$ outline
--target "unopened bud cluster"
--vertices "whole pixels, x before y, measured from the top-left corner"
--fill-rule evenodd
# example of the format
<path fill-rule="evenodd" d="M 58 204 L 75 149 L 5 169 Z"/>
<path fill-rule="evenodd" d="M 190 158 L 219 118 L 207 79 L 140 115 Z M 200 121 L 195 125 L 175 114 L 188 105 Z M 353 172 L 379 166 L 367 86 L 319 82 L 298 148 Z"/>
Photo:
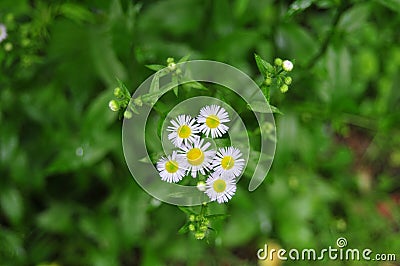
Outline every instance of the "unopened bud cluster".
<path fill-rule="evenodd" d="M 279 88 L 282 93 L 286 93 L 289 89 L 289 86 L 292 82 L 292 78 L 287 73 L 292 71 L 294 66 L 292 62 L 289 60 L 283 60 L 280 58 L 276 58 L 274 61 L 274 66 L 273 71 L 269 72 L 268 71 L 265 75 L 266 77 L 264 83 L 266 86 L 270 86 L 275 82 L 276 82 L 276 86 Z"/>
<path fill-rule="evenodd" d="M 167 67 L 172 73 L 177 75 L 181 74 L 181 71 L 177 66 L 175 62 L 174 58 L 170 57 L 167 60 Z"/>
<path fill-rule="evenodd" d="M 210 225 L 209 219 L 205 217 L 202 215 L 196 215 L 192 214 L 189 217 L 190 224 L 188 225 L 189 231 L 193 232 L 195 238 L 199 240 L 200 240 L 204 239 L 209 228 L 209 223 Z"/>
<path fill-rule="evenodd" d="M 123 114 L 124 118 L 130 119 L 135 111 L 136 112 L 137 112 L 135 106 L 135 105 L 140 106 L 142 105 L 142 102 L 140 98 L 134 99 L 133 100 L 130 104 L 131 96 L 129 92 L 126 88 L 125 86 L 119 86 L 114 89 L 113 94 L 115 98 L 109 101 L 109 107 L 111 111 L 117 112 L 121 111 L 121 115 Z M 119 84 L 122 85 L 124 84 Z"/>

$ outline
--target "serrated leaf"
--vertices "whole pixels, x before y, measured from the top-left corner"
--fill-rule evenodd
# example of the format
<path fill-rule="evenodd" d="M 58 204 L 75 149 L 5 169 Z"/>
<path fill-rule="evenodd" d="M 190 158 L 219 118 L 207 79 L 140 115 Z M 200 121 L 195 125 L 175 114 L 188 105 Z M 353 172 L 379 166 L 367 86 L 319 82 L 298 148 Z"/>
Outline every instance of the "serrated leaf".
<path fill-rule="evenodd" d="M 149 65 L 144 65 L 151 70 L 158 71 L 165 68 L 166 66 L 156 64 L 153 64 Z"/>

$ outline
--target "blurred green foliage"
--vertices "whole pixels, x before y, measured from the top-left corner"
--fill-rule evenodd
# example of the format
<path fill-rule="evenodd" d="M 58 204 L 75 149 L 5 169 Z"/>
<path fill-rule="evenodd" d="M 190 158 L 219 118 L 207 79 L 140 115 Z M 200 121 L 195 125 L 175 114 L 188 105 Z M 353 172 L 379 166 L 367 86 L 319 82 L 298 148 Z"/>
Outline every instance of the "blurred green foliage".
<path fill-rule="evenodd" d="M 6 26 L 8 36 L 0 46 L 0 265 L 257 265 L 256 251 L 272 239 L 286 249 L 305 247 L 322 249 L 335 244 L 338 237 L 346 237 L 351 248 L 371 248 L 374 252 L 396 253 L 399 260 L 400 196 L 400 109 L 400 34 L 400 2 L 396 0 L 298 0 L 294 1 L 250 0 L 173 0 L 132 2 L 127 0 L 69 1 L 2 0 L 0 4 L 0 22 Z M 254 193 L 247 192 L 246 180 L 240 182 L 237 194 L 228 204 L 214 207 L 216 212 L 227 213 L 229 217 L 214 224 L 218 232 L 208 241 L 197 241 L 191 236 L 177 234 L 178 230 L 186 221 L 186 216 L 174 206 L 162 204 L 148 195 L 137 186 L 126 167 L 121 147 L 121 124 L 107 106 L 119 77 L 132 91 L 152 73 L 144 65 L 165 63 L 167 57 L 218 60 L 239 68 L 259 82 L 263 80 L 253 59 L 254 52 L 271 62 L 275 57 L 294 59 L 293 81 L 288 92 L 271 91 L 271 103 L 280 108 L 284 115 L 276 115 L 278 138 L 276 157 L 267 179 Z M 353 265 L 357 262 L 329 262 L 333 265 Z M 288 262 L 287 265 L 306 265 L 310 262 Z"/>

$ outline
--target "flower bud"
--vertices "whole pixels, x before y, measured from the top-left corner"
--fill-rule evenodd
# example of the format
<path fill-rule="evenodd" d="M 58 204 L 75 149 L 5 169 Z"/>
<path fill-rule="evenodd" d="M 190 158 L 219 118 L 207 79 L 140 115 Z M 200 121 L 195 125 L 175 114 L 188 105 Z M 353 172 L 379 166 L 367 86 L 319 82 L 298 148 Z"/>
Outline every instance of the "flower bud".
<path fill-rule="evenodd" d="M 270 86 L 272 83 L 272 79 L 269 77 L 267 77 L 264 82 L 267 86 Z"/>
<path fill-rule="evenodd" d="M 195 233 L 195 237 L 197 240 L 201 240 L 204 239 L 205 235 L 205 233 L 203 232 L 197 232 Z"/>
<path fill-rule="evenodd" d="M 173 71 L 176 70 L 176 64 L 172 62 L 173 63 L 169 63 L 168 66 L 169 70 Z"/>
<path fill-rule="evenodd" d="M 132 116 L 132 112 L 131 112 L 127 110 L 124 112 L 124 116 L 126 119 L 130 119 Z"/>
<path fill-rule="evenodd" d="M 284 83 L 287 85 L 290 85 L 292 82 L 292 78 L 289 76 L 284 79 Z"/>
<path fill-rule="evenodd" d="M 190 231 L 194 231 L 195 229 L 195 228 L 194 224 L 189 224 L 188 228 L 189 228 Z"/>
<path fill-rule="evenodd" d="M 206 189 L 206 185 L 204 181 L 199 181 L 197 184 L 197 188 L 199 191 L 203 191 L 203 193 Z"/>
<path fill-rule="evenodd" d="M 175 63 L 174 62 L 174 58 L 170 57 L 168 58 L 167 59 L 167 64 Z"/>
<path fill-rule="evenodd" d="M 280 91 L 283 93 L 286 93 L 288 90 L 288 86 L 285 84 L 284 84 L 280 87 Z"/>
<path fill-rule="evenodd" d="M 281 66 L 282 64 L 282 59 L 278 58 L 277 57 L 274 61 L 274 64 L 277 66 Z"/>
<path fill-rule="evenodd" d="M 191 222 L 195 221 L 195 215 L 191 214 L 189 217 L 189 219 Z"/>
<path fill-rule="evenodd" d="M 133 101 L 134 104 L 140 107 L 141 106 L 143 105 L 143 101 L 142 101 L 141 97 L 137 97 L 139 98 L 135 98 Z"/>
<path fill-rule="evenodd" d="M 109 102 L 109 107 L 111 110 L 115 112 L 119 110 L 120 107 L 117 101 L 113 100 L 112 100 L 110 101 Z"/>
<path fill-rule="evenodd" d="M 114 89 L 114 95 L 119 98 L 122 96 L 122 92 L 121 88 L 117 87 Z"/>
<path fill-rule="evenodd" d="M 208 226 L 204 225 L 201 225 L 199 228 L 200 231 L 205 232 L 208 230 Z"/>
<path fill-rule="evenodd" d="M 287 71 L 285 72 L 290 72 L 293 68 L 293 63 L 291 61 L 287 60 L 286 60 L 282 62 L 282 66 L 283 70 Z"/>
<path fill-rule="evenodd" d="M 13 44 L 9 42 L 5 43 L 4 47 L 5 51 L 10 52 L 13 48 Z"/>

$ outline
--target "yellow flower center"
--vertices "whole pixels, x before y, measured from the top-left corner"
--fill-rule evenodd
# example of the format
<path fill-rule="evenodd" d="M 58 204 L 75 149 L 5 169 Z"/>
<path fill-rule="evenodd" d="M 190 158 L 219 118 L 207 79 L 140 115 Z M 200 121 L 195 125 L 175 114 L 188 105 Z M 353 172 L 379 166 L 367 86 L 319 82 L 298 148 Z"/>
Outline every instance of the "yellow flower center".
<path fill-rule="evenodd" d="M 213 129 L 218 127 L 220 123 L 220 122 L 219 118 L 215 115 L 209 115 L 206 119 L 206 124 L 208 127 Z"/>
<path fill-rule="evenodd" d="M 179 127 L 177 132 L 179 137 L 184 139 L 188 138 L 191 134 L 191 129 L 190 127 L 186 125 L 183 125 Z"/>
<path fill-rule="evenodd" d="M 226 188 L 226 184 L 225 180 L 221 179 L 217 179 L 219 180 L 214 181 L 213 186 L 214 191 L 218 193 L 220 193 L 224 192 Z"/>
<path fill-rule="evenodd" d="M 226 170 L 228 170 L 232 168 L 233 168 L 235 161 L 233 157 L 231 156 L 224 156 L 222 160 L 221 161 L 221 167 Z"/>
<path fill-rule="evenodd" d="M 165 163 L 165 168 L 168 173 L 174 173 L 178 171 L 179 167 L 177 161 L 170 160 Z"/>
<path fill-rule="evenodd" d="M 193 148 L 187 152 L 187 158 L 188 162 L 192 165 L 197 166 L 202 164 L 204 160 L 204 154 L 202 150 L 198 148 Z"/>

